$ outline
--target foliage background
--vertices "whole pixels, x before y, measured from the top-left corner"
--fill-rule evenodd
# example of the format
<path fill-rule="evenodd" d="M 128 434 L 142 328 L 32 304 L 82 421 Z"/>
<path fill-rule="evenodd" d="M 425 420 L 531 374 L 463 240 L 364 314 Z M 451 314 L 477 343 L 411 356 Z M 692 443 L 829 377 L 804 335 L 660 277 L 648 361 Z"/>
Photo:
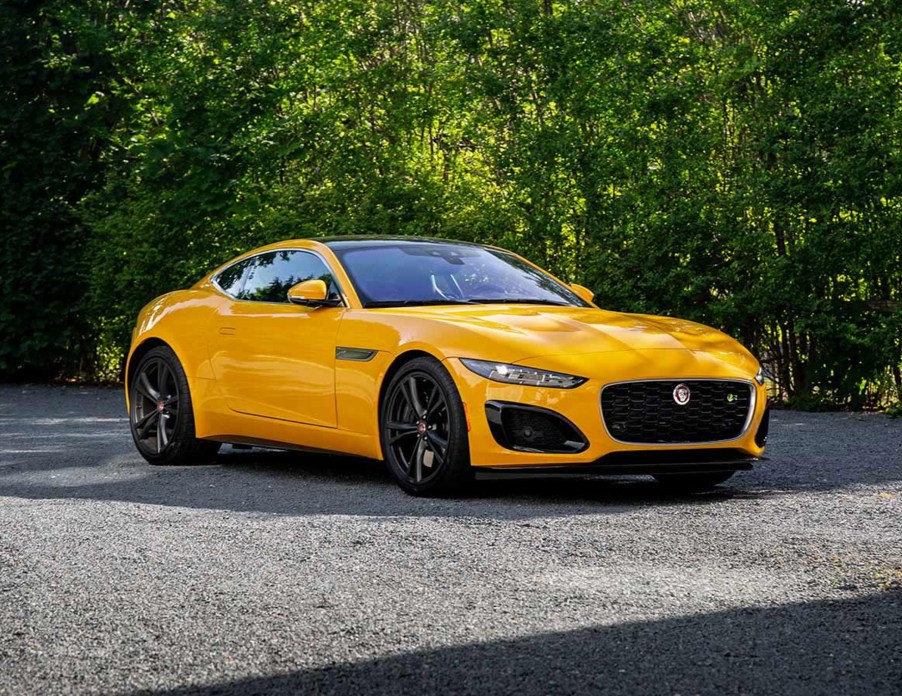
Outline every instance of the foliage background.
<path fill-rule="evenodd" d="M 772 369 L 780 396 L 801 407 L 864 407 L 898 400 L 902 359 L 902 5 L 894 0 L 570 0 L 0 0 L 0 375 L 8 377 L 116 376 L 137 309 L 163 291 L 190 284 L 211 267 L 252 246 L 284 238 L 351 233 L 419 234 L 491 242 L 516 250 L 567 279 L 589 285 L 605 308 L 685 316 L 722 328 L 756 351 Z"/>

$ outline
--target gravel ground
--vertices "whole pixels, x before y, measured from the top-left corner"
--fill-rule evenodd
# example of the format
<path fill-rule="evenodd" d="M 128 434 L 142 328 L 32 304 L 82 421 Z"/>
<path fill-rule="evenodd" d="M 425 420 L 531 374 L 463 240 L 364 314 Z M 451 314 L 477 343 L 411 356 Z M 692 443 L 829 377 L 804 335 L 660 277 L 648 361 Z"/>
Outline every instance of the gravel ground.
<path fill-rule="evenodd" d="M 0 386 L 0 694 L 514 693 L 747 694 L 900 694 L 902 688 L 902 422 L 878 415 L 774 413 L 768 461 L 707 494 L 668 496 L 649 480 L 483 482 L 471 499 L 435 501 L 410 498 L 397 489 L 378 464 L 355 459 L 225 448 L 216 465 L 153 469 L 132 448 L 120 392 L 106 389 Z"/>

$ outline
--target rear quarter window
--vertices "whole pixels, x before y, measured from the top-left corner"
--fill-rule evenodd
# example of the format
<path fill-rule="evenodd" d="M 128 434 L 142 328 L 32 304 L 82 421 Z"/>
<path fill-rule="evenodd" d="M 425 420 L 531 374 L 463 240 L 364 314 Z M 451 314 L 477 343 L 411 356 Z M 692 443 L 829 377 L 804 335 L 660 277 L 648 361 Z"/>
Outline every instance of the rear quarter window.
<path fill-rule="evenodd" d="M 254 259 L 251 258 L 240 261 L 226 268 L 216 275 L 213 280 L 216 284 L 223 292 L 232 297 L 237 299 L 241 294 L 245 280 L 246 272 Z"/>

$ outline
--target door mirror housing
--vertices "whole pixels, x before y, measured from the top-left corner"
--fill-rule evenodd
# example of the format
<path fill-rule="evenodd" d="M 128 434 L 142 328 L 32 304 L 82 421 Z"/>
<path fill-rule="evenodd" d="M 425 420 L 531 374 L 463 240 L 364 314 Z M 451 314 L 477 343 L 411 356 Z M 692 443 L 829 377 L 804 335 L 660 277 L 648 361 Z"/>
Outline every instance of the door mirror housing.
<path fill-rule="evenodd" d="M 332 307 L 341 305 L 341 300 L 328 298 L 328 289 L 326 284 L 323 280 L 317 279 L 311 279 L 296 284 L 287 291 L 287 295 L 289 302 L 300 305 L 314 307 Z"/>
<path fill-rule="evenodd" d="M 593 303 L 594 293 L 590 289 L 584 286 L 575 283 L 571 283 L 569 286 L 572 291 L 578 296 L 582 299 L 590 303 Z"/>

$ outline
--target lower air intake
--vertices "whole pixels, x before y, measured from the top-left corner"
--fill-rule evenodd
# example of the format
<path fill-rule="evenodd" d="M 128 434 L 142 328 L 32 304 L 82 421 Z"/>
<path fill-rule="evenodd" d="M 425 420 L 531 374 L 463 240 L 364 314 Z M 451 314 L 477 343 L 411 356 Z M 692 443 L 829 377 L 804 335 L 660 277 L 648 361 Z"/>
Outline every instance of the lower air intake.
<path fill-rule="evenodd" d="M 583 450 L 589 445 L 585 437 L 571 422 L 559 414 L 547 409 L 521 405 L 509 402 L 490 401 L 486 405 L 486 413 L 492 433 L 498 443 L 507 448 L 520 451 L 554 453 L 575 453 Z"/>

